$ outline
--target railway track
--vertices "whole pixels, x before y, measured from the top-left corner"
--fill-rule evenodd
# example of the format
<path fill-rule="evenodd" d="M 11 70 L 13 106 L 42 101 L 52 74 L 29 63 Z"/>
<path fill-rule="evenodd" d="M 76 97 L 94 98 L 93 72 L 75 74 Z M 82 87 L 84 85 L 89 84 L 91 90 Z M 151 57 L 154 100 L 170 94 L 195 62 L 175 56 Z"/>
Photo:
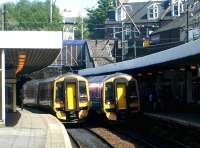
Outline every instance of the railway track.
<path fill-rule="evenodd" d="M 150 136 L 145 132 L 141 130 L 141 131 L 134 128 L 134 125 L 131 121 L 130 123 L 124 122 L 126 123 L 108 124 L 108 123 L 101 120 L 102 121 L 96 122 L 98 121 L 91 121 L 87 122 L 84 124 L 75 128 L 74 127 L 72 128 L 68 127 L 67 130 L 69 134 L 72 138 L 77 143 L 78 147 L 84 148 L 91 147 L 101 147 L 128 148 L 178 148 L 190 148 L 190 146 L 185 145 L 175 140 L 167 140 L 155 135 L 154 136 Z"/>
<path fill-rule="evenodd" d="M 99 127 L 93 127 L 87 128 L 91 131 L 99 135 L 114 147 L 117 148 L 150 148 L 160 148 L 160 147 L 164 148 L 168 148 L 169 145 L 162 145 L 157 142 L 153 141 L 142 135 L 137 133 L 138 132 L 124 130 L 124 128 L 123 127 L 119 127 L 119 125 L 115 125 L 109 126 L 111 125 L 105 125 L 107 126 Z"/>
<path fill-rule="evenodd" d="M 88 129 L 94 132 L 103 138 L 114 147 L 134 147 L 141 148 L 145 147 L 152 148 L 161 148 L 159 147 L 166 148 L 190 148 L 190 146 L 186 145 L 175 140 L 169 140 L 163 139 L 157 136 L 149 136 L 140 131 L 134 129 L 132 124 L 126 122 L 124 123 L 111 124 L 101 123 L 97 125 L 94 124 L 90 126 L 88 126 Z"/>
<path fill-rule="evenodd" d="M 159 146 L 157 147 L 161 147 L 188 148 L 196 147 L 187 141 L 181 140 L 180 139 L 180 133 L 184 134 L 183 135 L 183 137 L 194 137 L 186 133 L 185 127 L 179 127 L 173 123 L 166 123 L 156 120 L 150 120 L 150 119 L 143 116 L 141 116 L 130 120 L 132 119 L 128 120 L 131 122 L 126 122 L 123 124 L 124 130 L 128 131 L 132 131 L 140 136 L 142 136 L 147 137 L 144 139 L 148 139 L 145 141 L 150 141 L 150 143 L 156 143 L 154 144 Z M 121 128 L 122 125 L 121 124 L 119 128 Z"/>
<path fill-rule="evenodd" d="M 67 128 L 67 131 L 70 136 L 79 148 L 113 148 L 113 146 L 111 145 L 106 141 L 102 138 L 94 133 L 84 128 Z"/>
<path fill-rule="evenodd" d="M 113 126 L 108 128 L 112 131 L 120 134 L 123 135 L 128 138 L 139 142 L 140 143 L 141 143 L 145 146 L 149 148 L 170 148 L 168 147 L 173 148 L 186 148 L 181 145 L 176 143 L 173 143 L 168 141 L 164 141 L 161 139 L 149 137 L 146 136 L 141 133 L 140 133 L 129 128 L 130 129 L 125 128 L 120 126 L 120 127 Z"/>
<path fill-rule="evenodd" d="M 168 141 L 164 141 L 161 139 L 147 137 L 138 132 L 126 127 L 122 127 L 122 125 L 108 125 L 100 127 L 94 127 L 74 128 L 68 128 L 67 131 L 68 132 L 70 136 L 79 148 L 91 148 L 89 147 L 96 148 L 100 148 L 98 147 L 105 148 L 113 148 L 111 147 L 118 148 L 170 148 L 190 148 L 186 146 L 179 143 Z"/>
<path fill-rule="evenodd" d="M 142 143 L 141 143 L 136 140 L 131 139 L 127 137 L 126 136 L 110 130 L 102 127 L 92 127 L 94 128 L 90 128 L 88 129 L 102 137 L 104 139 L 114 147 L 117 148 L 147 148 L 147 146 Z"/>

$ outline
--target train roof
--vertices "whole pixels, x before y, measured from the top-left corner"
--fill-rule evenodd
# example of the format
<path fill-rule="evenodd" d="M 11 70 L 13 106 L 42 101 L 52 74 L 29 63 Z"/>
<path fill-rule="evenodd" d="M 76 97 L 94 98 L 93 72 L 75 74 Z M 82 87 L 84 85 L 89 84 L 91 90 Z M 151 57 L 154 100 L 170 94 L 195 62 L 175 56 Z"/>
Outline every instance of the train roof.
<path fill-rule="evenodd" d="M 100 83 L 109 79 L 113 77 L 119 76 L 122 75 L 130 76 L 130 75 L 122 73 L 116 73 L 108 75 L 94 76 L 88 77 L 88 81 L 91 83 Z"/>
<path fill-rule="evenodd" d="M 67 74 L 63 74 L 58 76 L 52 77 L 45 79 L 39 79 L 28 81 L 30 83 L 36 83 L 36 82 L 40 83 L 53 82 L 53 81 L 58 79 L 62 77 L 71 76 L 77 76 L 75 77 L 79 76 L 85 78 L 82 76 L 77 74 L 69 73 L 65 73 Z"/>
<path fill-rule="evenodd" d="M 35 83 L 36 85 L 38 82 L 38 80 L 30 80 L 26 82 L 25 83 L 23 86 L 23 87 L 29 85 L 31 85 Z"/>

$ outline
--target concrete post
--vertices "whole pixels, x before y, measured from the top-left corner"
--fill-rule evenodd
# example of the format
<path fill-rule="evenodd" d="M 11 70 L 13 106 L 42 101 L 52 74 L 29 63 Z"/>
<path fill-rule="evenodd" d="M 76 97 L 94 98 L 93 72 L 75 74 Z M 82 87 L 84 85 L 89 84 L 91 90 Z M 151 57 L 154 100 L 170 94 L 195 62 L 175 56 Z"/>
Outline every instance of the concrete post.
<path fill-rule="evenodd" d="M 187 96 L 187 103 L 192 103 L 193 102 L 192 97 L 192 72 L 188 71 L 187 72 L 186 76 L 187 74 L 186 79 L 187 79 L 186 82 Z"/>
<path fill-rule="evenodd" d="M 13 101 L 11 102 L 13 102 L 12 106 L 13 112 L 16 112 L 16 83 L 15 83 L 12 85 L 13 89 Z"/>

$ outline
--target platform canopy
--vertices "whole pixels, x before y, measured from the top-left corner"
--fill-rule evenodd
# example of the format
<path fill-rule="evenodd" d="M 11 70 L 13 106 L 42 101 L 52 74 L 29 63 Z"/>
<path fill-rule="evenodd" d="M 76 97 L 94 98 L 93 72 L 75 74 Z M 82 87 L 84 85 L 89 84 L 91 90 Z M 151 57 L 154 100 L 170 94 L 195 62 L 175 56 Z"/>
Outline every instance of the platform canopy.
<path fill-rule="evenodd" d="M 102 66 L 94 68 L 90 68 L 82 70 L 79 71 L 79 74 L 84 76 L 91 75 L 98 75 L 108 73 L 118 72 L 120 71 L 135 70 L 150 67 L 154 67 L 173 66 L 184 66 L 190 64 L 199 64 L 200 62 L 200 39 L 194 41 L 192 41 L 188 43 L 166 50 L 152 54 L 142 57 L 117 63 L 111 64 L 109 64 Z"/>
<path fill-rule="evenodd" d="M 0 31 L 0 49 L 3 49 L 5 52 L 5 61 L 6 73 L 6 77 L 12 77 L 19 74 L 26 73 L 31 73 L 31 72 L 39 70 L 49 65 L 55 60 L 59 53 L 61 48 L 62 48 L 62 32 L 46 31 Z"/>

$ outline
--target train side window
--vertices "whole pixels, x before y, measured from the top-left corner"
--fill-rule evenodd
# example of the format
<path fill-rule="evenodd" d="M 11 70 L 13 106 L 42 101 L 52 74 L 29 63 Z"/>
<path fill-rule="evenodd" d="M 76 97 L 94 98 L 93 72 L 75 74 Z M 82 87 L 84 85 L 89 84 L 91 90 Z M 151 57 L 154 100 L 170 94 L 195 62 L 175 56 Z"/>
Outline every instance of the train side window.
<path fill-rule="evenodd" d="M 113 88 L 113 83 L 106 83 L 105 90 L 105 102 L 113 102 L 114 100 L 114 88 L 113 90 L 114 86 Z"/>
<path fill-rule="evenodd" d="M 80 97 L 87 97 L 86 83 L 84 81 L 80 81 L 79 83 L 79 87 Z"/>
<path fill-rule="evenodd" d="M 63 82 L 59 82 L 57 83 L 56 84 L 56 101 L 60 102 L 58 101 L 64 101 L 64 83 Z"/>
<path fill-rule="evenodd" d="M 128 95 L 130 99 L 134 99 L 138 97 L 137 95 L 137 91 L 136 84 L 134 81 L 130 81 L 128 84 L 127 93 L 128 93 L 127 97 Z"/>
<path fill-rule="evenodd" d="M 39 97 L 41 101 L 45 100 L 47 92 L 46 85 L 45 83 L 40 83 L 39 86 Z"/>

